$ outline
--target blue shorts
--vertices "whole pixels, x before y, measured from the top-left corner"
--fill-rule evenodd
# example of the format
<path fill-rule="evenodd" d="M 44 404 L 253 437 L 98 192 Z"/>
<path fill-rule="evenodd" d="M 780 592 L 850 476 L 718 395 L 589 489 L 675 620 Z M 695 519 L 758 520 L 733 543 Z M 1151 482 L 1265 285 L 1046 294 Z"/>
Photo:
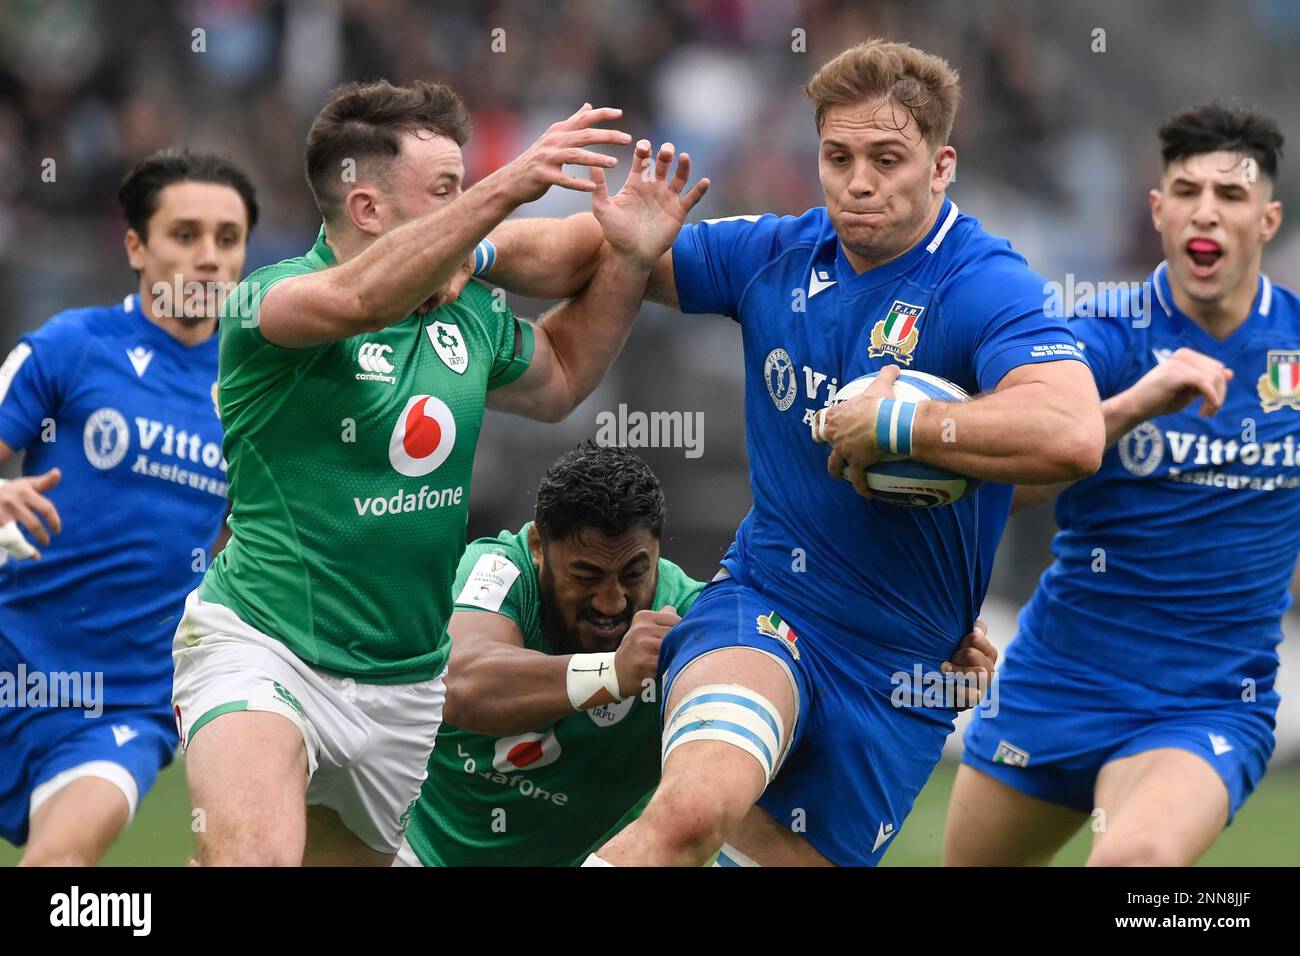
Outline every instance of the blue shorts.
<path fill-rule="evenodd" d="M 1155 690 L 1050 652 L 1022 632 L 1010 645 L 989 693 L 995 709 L 978 708 L 964 735 L 963 762 L 1028 795 L 1086 813 L 1095 809 L 1094 788 L 1098 772 L 1108 762 L 1158 748 L 1178 748 L 1202 757 L 1221 777 L 1229 793 L 1229 822 L 1261 780 L 1275 744 L 1273 732 L 1280 696 L 1272 689 L 1259 693 L 1256 700 L 1193 698 L 1184 693 Z"/>
<path fill-rule="evenodd" d="M 27 842 L 30 811 L 71 780 L 84 776 L 103 777 L 117 785 L 128 799 L 131 817 L 161 769 L 172 761 L 179 741 L 171 709 L 155 706 L 104 708 L 100 715 L 88 717 L 82 709 L 43 707 L 0 707 L 0 837 L 19 847 Z"/>
<path fill-rule="evenodd" d="M 787 757 L 757 803 L 774 819 L 803 836 L 826 858 L 837 865 L 875 865 L 883 856 L 937 763 L 956 714 L 952 708 L 895 707 L 891 699 L 898 671 L 853 653 L 850 636 L 811 629 L 795 608 L 776 607 L 758 591 L 731 578 L 716 581 L 705 589 L 685 617 L 664 637 L 660 661 L 665 707 L 675 678 L 688 663 L 712 651 L 736 646 L 764 650 L 785 666 L 795 687 L 797 712 Z M 775 612 L 795 631 L 795 652 L 784 640 L 761 633 L 756 618 Z"/>

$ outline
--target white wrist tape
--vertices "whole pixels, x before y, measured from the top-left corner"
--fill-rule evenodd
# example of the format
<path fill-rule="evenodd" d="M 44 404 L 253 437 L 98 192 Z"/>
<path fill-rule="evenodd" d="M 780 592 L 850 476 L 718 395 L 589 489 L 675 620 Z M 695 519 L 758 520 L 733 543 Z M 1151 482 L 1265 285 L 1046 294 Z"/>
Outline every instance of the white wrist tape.
<path fill-rule="evenodd" d="M 614 651 L 604 653 L 574 654 L 570 658 L 566 675 L 566 688 L 570 702 L 575 710 L 582 710 L 585 703 L 601 689 L 607 690 L 615 701 L 622 701 L 614 665 L 615 655 Z"/>
<path fill-rule="evenodd" d="M 24 559 L 33 557 L 37 552 L 20 531 L 16 521 L 12 520 L 0 525 L 0 548 L 16 559 Z M 9 483 L 9 479 L 0 479 L 0 488 Z"/>

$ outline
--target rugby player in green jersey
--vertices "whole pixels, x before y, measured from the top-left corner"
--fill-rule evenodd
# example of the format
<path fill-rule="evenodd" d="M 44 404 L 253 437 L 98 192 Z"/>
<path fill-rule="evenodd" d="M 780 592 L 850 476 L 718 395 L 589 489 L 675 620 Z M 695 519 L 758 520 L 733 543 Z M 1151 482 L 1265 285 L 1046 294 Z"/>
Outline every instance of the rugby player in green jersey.
<path fill-rule="evenodd" d="M 445 86 L 420 82 L 405 88 L 381 82 L 338 89 L 313 123 L 306 149 L 306 172 L 325 224 L 308 254 L 256 271 L 227 297 L 221 325 L 219 403 L 229 467 L 232 538 L 189 600 L 174 643 L 174 700 L 193 805 L 202 815 L 195 852 L 198 864 L 391 864 L 441 723 L 454 573 L 463 550 L 473 456 L 485 406 L 547 421 L 560 420 L 594 389 L 624 343 L 652 266 L 670 245 L 708 181 L 685 190 L 690 161 L 683 153 L 670 180 L 674 149 L 638 141 L 625 188 L 609 197 L 602 172 L 617 161 L 585 147 L 631 143 L 628 134 L 599 127 L 621 113 L 587 106 L 551 127 L 520 156 L 464 192 L 461 150 L 470 128 L 463 102 Z M 590 192 L 593 212 L 609 247 L 581 291 L 533 325 L 517 320 L 503 302 L 475 282 L 451 292 L 448 283 L 486 233 L 517 207 L 540 197 L 553 185 Z M 590 180 L 570 176 L 565 164 L 589 166 Z"/>
<path fill-rule="evenodd" d="M 456 602 L 450 625 L 453 643 L 443 724 L 396 864 L 411 866 L 576 865 L 643 807 L 660 778 L 659 645 L 664 635 L 691 606 L 704 586 L 659 554 L 665 508 L 660 483 L 644 461 L 625 450 L 584 443 L 554 462 L 537 489 L 535 519 L 519 530 L 471 542 L 462 557 L 455 584 Z M 979 623 L 950 662 L 967 677 L 991 676 L 997 655 Z M 747 859 L 725 844 L 719 862 L 737 864 Z"/>

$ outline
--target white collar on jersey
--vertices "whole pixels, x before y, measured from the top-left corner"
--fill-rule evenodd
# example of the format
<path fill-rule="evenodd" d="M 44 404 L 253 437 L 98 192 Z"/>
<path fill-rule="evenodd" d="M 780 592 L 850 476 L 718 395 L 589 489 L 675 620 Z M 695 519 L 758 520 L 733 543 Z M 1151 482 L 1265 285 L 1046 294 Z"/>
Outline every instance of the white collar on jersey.
<path fill-rule="evenodd" d="M 1162 282 L 1166 278 L 1167 260 L 1163 260 L 1156 268 L 1153 278 L 1153 282 L 1157 299 L 1167 315 L 1173 316 L 1175 313 L 1171 303 L 1167 300 Z M 1262 283 L 1262 287 L 1259 298 L 1259 306 L 1257 310 L 1261 316 L 1267 317 L 1271 309 L 1272 291 L 1272 283 L 1269 277 L 1261 272 L 1259 276 Z"/>
<path fill-rule="evenodd" d="M 949 199 L 950 205 L 950 210 L 941 227 L 929 244 L 926 247 L 926 251 L 931 254 L 935 252 L 942 242 L 960 214 L 957 205 Z"/>

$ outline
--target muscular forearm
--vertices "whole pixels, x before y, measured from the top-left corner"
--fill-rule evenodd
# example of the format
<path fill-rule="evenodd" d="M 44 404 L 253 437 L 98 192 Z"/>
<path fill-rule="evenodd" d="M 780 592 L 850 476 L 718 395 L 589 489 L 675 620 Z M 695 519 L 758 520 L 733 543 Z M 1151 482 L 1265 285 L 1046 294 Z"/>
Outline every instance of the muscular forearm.
<path fill-rule="evenodd" d="M 548 399 L 553 405 L 547 418 L 562 419 L 587 397 L 596 387 L 623 348 L 640 305 L 650 268 L 609 251 L 608 247 L 590 281 L 580 294 L 547 313 L 539 323 L 539 331 L 547 336 L 556 362 L 560 365 L 562 386 L 553 392 Z"/>
<path fill-rule="evenodd" d="M 1147 417 L 1133 407 L 1122 392 L 1101 403 L 1101 415 L 1106 424 L 1106 448 L 1114 445 L 1122 435 Z M 1042 485 L 1017 485 L 1011 501 L 1011 512 L 1017 512 L 1053 499 L 1071 485 L 1074 481 L 1062 481 L 1058 484 Z"/>
<path fill-rule="evenodd" d="M 1076 405 L 1043 383 L 1031 382 L 1006 388 L 966 403 L 922 402 L 918 407 L 912 441 L 912 458 L 986 480 L 1037 485 L 1077 480 L 1091 474 L 1099 465 L 1099 444 L 1096 440 L 1101 423 L 1097 421 L 1096 406 Z"/>
<path fill-rule="evenodd" d="M 1140 407 L 1130 390 L 1120 393 L 1102 401 L 1101 406 L 1105 430 L 1105 447 L 1109 448 L 1117 443 L 1122 436 L 1148 417 L 1149 413 Z M 1063 482 L 1049 485 L 1018 485 L 1015 490 L 1011 509 L 1013 513 L 1052 499 L 1073 482 Z"/>
<path fill-rule="evenodd" d="M 563 299 L 576 295 L 590 280 L 597 267 L 604 238 L 601 228 L 591 213 L 581 213 L 562 219 L 515 219 L 504 222 L 491 231 L 488 237 L 496 248 L 496 263 L 483 277 L 512 293 L 538 299 Z"/>
<path fill-rule="evenodd" d="M 575 713 L 567 692 L 567 672 L 570 656 L 555 656 L 506 644 L 494 643 L 465 656 L 453 656 L 449 674 L 445 716 L 447 723 L 468 731 L 503 736 L 536 730 Z M 603 690 L 592 702 L 592 707 L 612 700 Z"/>
<path fill-rule="evenodd" d="M 444 208 L 418 218 L 383 234 L 362 252 L 326 273 L 336 289 L 350 291 L 352 316 L 361 327 L 358 331 L 382 328 L 402 320 L 443 287 L 480 240 L 518 204 L 506 187 L 507 173 L 500 170 L 482 180 Z"/>
<path fill-rule="evenodd" d="M 1120 437 L 1145 418 L 1132 407 L 1122 393 L 1102 402 L 1101 407 L 1105 424 L 1105 445 L 1108 449 L 1117 442 Z M 1068 481 L 1058 483 L 1034 485 L 1017 485 L 1014 492 L 1011 511 L 1014 513 L 1051 500 L 1073 482 Z"/>

